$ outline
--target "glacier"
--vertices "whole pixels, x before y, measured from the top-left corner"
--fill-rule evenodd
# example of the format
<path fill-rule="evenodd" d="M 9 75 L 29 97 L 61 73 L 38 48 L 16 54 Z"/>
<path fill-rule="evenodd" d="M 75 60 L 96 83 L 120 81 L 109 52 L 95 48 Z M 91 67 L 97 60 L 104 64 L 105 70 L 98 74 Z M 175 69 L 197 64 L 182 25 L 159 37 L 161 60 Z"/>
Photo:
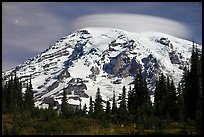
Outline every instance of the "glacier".
<path fill-rule="evenodd" d="M 68 104 L 79 105 L 80 102 L 82 106 L 86 103 L 87 107 L 89 106 L 89 97 L 92 96 L 93 100 L 98 87 L 100 89 L 103 100 L 111 100 L 114 90 L 116 94 L 116 98 L 122 91 L 122 87 L 126 86 L 128 92 L 129 86 L 133 87 L 132 83 L 140 68 L 143 74 L 147 79 L 148 86 L 152 101 L 155 87 L 155 83 L 161 73 L 173 79 L 176 85 L 181 80 L 184 66 L 190 66 L 190 60 L 193 42 L 191 41 L 178 38 L 158 32 L 145 32 L 135 33 L 113 28 L 88 27 L 76 31 L 66 36 L 61 38 L 54 44 L 50 46 L 44 51 L 36 56 L 9 70 L 2 73 L 2 78 L 4 81 L 8 80 L 11 73 L 15 73 L 19 77 L 23 84 L 23 92 L 25 92 L 25 86 L 27 81 L 31 75 L 31 77 L 34 94 L 35 104 L 37 106 L 43 105 L 43 100 L 47 98 L 52 98 L 61 104 L 62 93 L 64 88 L 67 91 L 69 100 L 68 99 Z M 198 49 L 202 50 L 202 45 L 196 44 Z"/>

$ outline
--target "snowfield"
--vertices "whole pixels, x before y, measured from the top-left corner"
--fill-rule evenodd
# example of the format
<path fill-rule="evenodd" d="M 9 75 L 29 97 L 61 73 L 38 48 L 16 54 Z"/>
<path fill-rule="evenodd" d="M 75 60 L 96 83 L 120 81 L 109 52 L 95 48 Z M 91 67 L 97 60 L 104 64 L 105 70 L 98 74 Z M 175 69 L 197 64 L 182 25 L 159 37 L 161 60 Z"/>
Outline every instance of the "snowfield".
<path fill-rule="evenodd" d="M 34 96 L 36 101 L 35 105 L 41 107 L 48 107 L 44 105 L 41 106 L 43 99 L 49 97 L 53 98 L 61 104 L 61 100 L 63 89 L 66 88 L 69 94 L 66 96 L 71 98 L 68 101 L 69 104 L 79 105 L 80 101 L 82 106 L 86 104 L 89 109 L 89 97 L 91 96 L 94 101 L 97 88 L 100 88 L 103 101 L 112 100 L 113 90 L 115 90 L 117 98 L 122 91 L 122 87 L 125 86 L 128 92 L 130 86 L 133 88 L 131 84 L 137 72 L 133 71 L 141 67 L 142 71 L 147 78 L 148 86 L 150 90 L 150 94 L 154 92 L 155 82 L 161 73 L 173 79 L 176 85 L 181 79 L 183 71 L 183 67 L 190 64 L 189 60 L 191 56 L 192 44 L 194 44 L 190 41 L 178 38 L 165 34 L 157 32 L 132 33 L 125 31 L 112 28 L 86 28 L 76 31 L 73 33 L 60 39 L 54 44 L 34 58 L 30 59 L 14 68 L 11 69 L 2 74 L 3 79 L 7 81 L 11 72 L 16 72 L 17 76 L 20 77 L 22 82 L 25 84 L 31 75 L 33 89 L 35 92 Z M 203 45 L 196 45 L 201 50 Z M 74 99 L 70 97 L 77 97 L 81 99 Z M 152 102 L 154 99 L 153 95 L 151 95 Z"/>

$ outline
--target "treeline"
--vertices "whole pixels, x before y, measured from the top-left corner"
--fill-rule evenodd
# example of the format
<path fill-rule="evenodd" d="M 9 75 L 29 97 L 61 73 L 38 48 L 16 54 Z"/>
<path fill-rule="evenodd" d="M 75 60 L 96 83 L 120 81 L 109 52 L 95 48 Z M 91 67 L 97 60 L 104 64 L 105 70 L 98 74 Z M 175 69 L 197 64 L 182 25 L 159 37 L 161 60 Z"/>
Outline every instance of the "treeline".
<path fill-rule="evenodd" d="M 16 75 L 16 72 L 13 79 L 13 75 L 11 74 L 9 81 L 6 81 L 6 83 L 3 87 L 2 85 L 2 114 L 12 114 L 21 112 L 25 111 L 32 112 L 32 111 L 34 107 L 33 90 L 32 92 L 31 76 L 28 82 L 27 80 L 27 85 L 26 87 L 25 94 L 23 94 L 22 89 L 22 84 Z"/>
<path fill-rule="evenodd" d="M 88 112 L 86 104 L 82 107 L 80 102 L 79 107 L 74 108 L 66 102 L 68 101 L 65 89 L 63 92 L 63 96 L 60 111 L 54 110 L 52 104 L 50 104 L 48 109 L 40 109 L 34 107 L 33 94 L 31 80 L 27 82 L 27 87 L 24 95 L 22 92 L 22 84 L 21 84 L 15 74 L 14 80 L 12 76 L 3 88 L 2 95 L 2 114 L 14 114 L 19 113 L 21 116 L 22 112 L 24 118 L 26 113 L 26 117 L 38 118 L 42 122 L 56 122 L 55 126 L 50 127 L 54 132 L 59 126 L 59 119 L 69 119 L 89 118 L 102 121 L 103 125 L 106 126 L 111 123 L 122 124 L 126 124 L 126 125 L 134 123 L 136 129 L 152 129 L 161 131 L 166 127 L 164 126 L 174 122 L 179 123 L 185 126 L 193 126 L 197 130 L 198 134 L 202 134 L 202 64 L 202 54 L 198 50 L 193 43 L 191 62 L 191 66 L 184 68 L 183 77 L 176 88 L 174 84 L 174 80 L 161 74 L 156 84 L 154 98 L 154 102 L 152 103 L 148 89 L 146 79 L 142 75 L 141 70 L 138 71 L 134 81 L 134 87 L 127 89 L 124 85 L 121 94 L 117 98 L 114 90 L 112 99 L 104 101 L 102 98 L 100 89 L 98 87 L 94 101 L 90 95 L 89 106 Z"/>

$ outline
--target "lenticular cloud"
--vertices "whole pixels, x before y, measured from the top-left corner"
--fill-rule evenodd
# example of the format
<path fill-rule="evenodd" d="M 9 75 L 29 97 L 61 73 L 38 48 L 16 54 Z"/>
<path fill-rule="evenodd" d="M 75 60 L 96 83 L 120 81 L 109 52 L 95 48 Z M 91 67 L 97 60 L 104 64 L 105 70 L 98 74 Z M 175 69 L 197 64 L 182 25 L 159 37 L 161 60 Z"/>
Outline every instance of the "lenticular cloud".
<path fill-rule="evenodd" d="M 130 14 L 120 13 L 122 14 L 116 13 L 113 13 L 109 14 L 96 14 L 84 16 L 77 19 L 73 22 L 73 27 L 75 30 L 87 27 L 107 27 L 120 29 L 125 30 L 131 32 L 136 32 L 153 31 L 160 32 L 168 34 L 179 37 L 188 38 L 190 35 L 190 31 L 187 26 L 183 24 L 176 21 L 164 18 L 154 16 L 139 14 Z"/>

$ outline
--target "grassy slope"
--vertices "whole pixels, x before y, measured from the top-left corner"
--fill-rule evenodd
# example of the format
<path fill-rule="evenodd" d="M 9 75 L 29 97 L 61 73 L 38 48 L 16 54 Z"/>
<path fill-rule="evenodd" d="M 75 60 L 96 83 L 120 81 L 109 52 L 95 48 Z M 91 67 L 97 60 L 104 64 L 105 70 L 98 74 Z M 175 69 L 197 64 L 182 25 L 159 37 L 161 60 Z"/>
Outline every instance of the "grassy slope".
<path fill-rule="evenodd" d="M 197 133 L 193 127 L 189 126 L 185 126 L 174 122 L 167 125 L 161 130 L 151 129 L 145 130 L 141 129 L 136 125 L 134 123 L 122 124 L 116 124 L 104 122 L 102 122 L 99 120 L 88 118 L 80 117 L 82 118 L 62 119 L 58 119 L 45 122 L 42 121 L 38 119 L 26 118 L 24 116 L 24 118 L 17 116 L 13 119 L 13 115 L 2 115 L 2 134 L 10 134 L 31 135 L 51 135 L 49 134 L 58 135 L 111 135 L 120 135 L 141 134 L 151 134 L 149 135 L 156 134 L 197 134 Z"/>

